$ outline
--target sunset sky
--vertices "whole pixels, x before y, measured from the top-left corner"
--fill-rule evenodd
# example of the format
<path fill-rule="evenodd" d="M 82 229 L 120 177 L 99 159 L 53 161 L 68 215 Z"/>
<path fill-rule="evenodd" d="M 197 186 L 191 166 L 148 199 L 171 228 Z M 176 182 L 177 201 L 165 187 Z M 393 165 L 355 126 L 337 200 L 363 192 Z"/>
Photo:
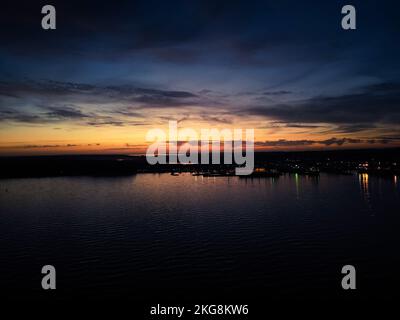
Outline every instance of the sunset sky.
<path fill-rule="evenodd" d="M 151 128 L 167 128 L 168 120 L 178 120 L 180 128 L 255 128 L 256 147 L 263 150 L 298 150 L 336 148 L 391 147 L 400 146 L 400 3 L 387 1 L 384 6 L 378 1 L 351 1 L 357 11 L 357 30 L 344 31 L 341 27 L 341 8 L 348 1 L 131 1 L 127 4 L 97 1 L 24 1 L 2 2 L 0 18 L 0 154 L 125 153 L 141 153 L 146 149 L 145 134 Z M 41 6 L 52 3 L 57 9 L 57 29 L 45 31 L 41 27 Z"/>

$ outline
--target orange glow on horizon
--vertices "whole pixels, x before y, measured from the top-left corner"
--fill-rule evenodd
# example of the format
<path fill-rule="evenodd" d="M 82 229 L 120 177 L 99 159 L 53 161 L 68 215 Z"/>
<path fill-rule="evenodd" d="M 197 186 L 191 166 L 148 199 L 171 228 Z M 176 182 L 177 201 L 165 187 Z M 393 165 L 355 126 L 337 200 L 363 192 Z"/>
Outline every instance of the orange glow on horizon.
<path fill-rule="evenodd" d="M 168 133 L 168 121 L 154 121 L 154 125 L 145 124 L 134 126 L 93 126 L 63 123 L 56 125 L 25 125 L 9 123 L 0 128 L 0 155 L 4 156 L 11 155 L 42 155 L 65 154 L 144 154 L 149 144 L 145 140 L 147 131 L 158 127 Z M 322 144 L 317 141 L 324 141 L 333 137 L 337 139 L 346 138 L 358 138 L 353 135 L 319 133 L 315 130 L 305 130 L 301 128 L 276 128 L 267 122 L 262 122 L 258 119 L 253 118 L 239 119 L 234 122 L 226 124 L 189 120 L 179 122 L 178 129 L 191 128 L 200 134 L 201 128 L 230 129 L 238 129 L 255 128 L 255 151 L 289 151 L 368 148 L 387 147 L 398 147 L 399 143 L 388 144 L 378 143 L 370 144 L 365 142 L 349 144 Z M 287 143 L 285 141 L 294 142 L 298 141 L 299 145 Z M 277 144 L 281 140 L 286 140 Z M 301 141 L 306 141 L 302 145 Z M 243 139 L 245 134 L 243 131 Z M 373 137 L 373 133 L 369 134 Z"/>

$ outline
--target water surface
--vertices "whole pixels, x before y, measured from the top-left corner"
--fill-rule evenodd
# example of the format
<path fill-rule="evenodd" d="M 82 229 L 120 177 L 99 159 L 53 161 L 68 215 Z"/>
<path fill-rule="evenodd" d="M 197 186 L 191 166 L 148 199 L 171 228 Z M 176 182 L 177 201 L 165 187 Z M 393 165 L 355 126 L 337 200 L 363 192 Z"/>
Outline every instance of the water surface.
<path fill-rule="evenodd" d="M 57 270 L 57 296 L 62 297 L 84 296 L 89 297 L 145 297 L 157 294 L 180 297 L 208 292 L 217 296 L 248 297 L 260 295 L 285 298 L 313 296 L 344 297 L 340 285 L 341 267 L 346 264 L 353 264 L 357 270 L 357 295 L 362 297 L 391 296 L 398 277 L 399 210 L 400 188 L 396 180 L 361 176 L 322 175 L 318 178 L 288 175 L 273 179 L 243 179 L 236 177 L 194 177 L 188 174 L 173 176 L 166 174 L 139 174 L 131 177 L 100 178 L 82 177 L 14 179 L 0 181 L 0 220 L 1 286 L 13 297 L 39 297 L 44 294 L 40 287 L 41 267 L 46 264 L 53 264 Z"/>

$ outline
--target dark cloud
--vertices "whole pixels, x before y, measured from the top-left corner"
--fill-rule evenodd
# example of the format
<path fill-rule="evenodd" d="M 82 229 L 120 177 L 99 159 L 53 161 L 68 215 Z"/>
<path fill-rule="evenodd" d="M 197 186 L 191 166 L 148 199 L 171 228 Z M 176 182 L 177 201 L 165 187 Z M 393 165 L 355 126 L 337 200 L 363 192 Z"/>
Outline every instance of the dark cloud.
<path fill-rule="evenodd" d="M 89 116 L 85 114 L 81 111 L 73 108 L 71 107 L 65 106 L 64 108 L 60 108 L 50 107 L 49 109 L 50 111 L 46 113 L 46 116 L 57 119 L 79 119 L 89 117 Z"/>
<path fill-rule="evenodd" d="M 232 124 L 233 122 L 233 120 L 226 117 L 211 116 L 207 115 L 202 115 L 201 118 L 204 121 L 212 123 L 228 124 Z"/>
<path fill-rule="evenodd" d="M 324 126 L 312 124 L 291 123 L 288 123 L 280 121 L 275 121 L 268 124 L 267 128 L 283 128 L 281 127 L 290 128 L 295 128 L 310 129 L 323 128 Z"/>
<path fill-rule="evenodd" d="M 375 138 L 378 139 L 388 141 L 400 141 L 400 134 L 396 134 L 398 135 L 382 135 Z"/>
<path fill-rule="evenodd" d="M 53 102 L 58 102 L 62 99 L 71 103 L 135 103 L 137 108 L 142 107 L 171 107 L 187 105 L 202 105 L 202 98 L 196 94 L 188 91 L 164 90 L 158 89 L 137 87 L 130 85 L 108 85 L 104 86 L 80 83 L 64 82 L 43 80 L 43 81 L 0 82 L 0 109 L 6 105 L 12 95 L 14 102 L 19 99 L 23 102 L 30 99 L 35 100 L 42 99 L 41 103 L 47 108 L 46 103 Z M 58 111 L 53 107 L 54 115 L 65 116 L 70 117 L 74 116 L 73 111 L 69 112 L 65 107 Z M 77 118 L 82 115 L 76 114 Z M 205 101 L 209 102 L 209 98 Z"/>
<path fill-rule="evenodd" d="M 110 119 L 111 120 L 97 119 L 92 120 L 94 121 L 90 121 L 86 122 L 87 125 L 92 126 L 98 126 L 96 127 L 105 126 L 115 126 L 120 127 L 125 125 L 127 123 L 123 121 L 114 120 Z"/>
<path fill-rule="evenodd" d="M 269 140 L 265 141 L 255 142 L 255 146 L 270 147 L 291 146 L 308 146 L 316 143 L 316 141 L 310 140 L 293 140 L 279 139 L 281 140 L 271 141 Z"/>
<path fill-rule="evenodd" d="M 43 120 L 40 116 L 31 114 L 23 113 L 13 110 L 1 110 L 0 108 L 0 121 L 9 121 L 27 123 L 39 123 Z"/>
<path fill-rule="evenodd" d="M 344 133 L 356 133 L 368 130 L 375 129 L 377 126 L 374 124 L 346 124 L 344 125 L 340 125 L 329 131 L 333 132 Z"/>
<path fill-rule="evenodd" d="M 82 102 L 105 101 L 119 101 L 140 102 L 145 104 L 168 105 L 175 103 L 181 104 L 180 99 L 198 98 L 196 94 L 190 92 L 184 91 L 162 90 L 158 89 L 146 88 L 137 87 L 129 85 L 112 85 L 104 86 L 80 83 L 63 82 L 46 80 L 38 81 L 25 81 L 21 82 L 0 82 L 0 96 L 11 96 L 17 98 L 26 98 L 31 96 L 35 97 L 40 96 L 50 98 L 54 96 L 58 98 L 63 97 L 73 99 L 77 99 Z"/>
<path fill-rule="evenodd" d="M 132 118 L 139 118 L 145 123 L 143 114 L 139 111 L 148 108 L 173 108 L 181 106 L 195 106 L 204 104 L 213 105 L 209 98 L 203 98 L 197 94 L 187 91 L 167 90 L 137 87 L 129 85 L 110 85 L 104 86 L 80 83 L 64 82 L 43 80 L 39 81 L 26 81 L 19 82 L 0 82 L 0 121 L 10 121 L 36 124 L 63 121 L 79 121 L 86 120 L 87 124 L 93 126 L 110 125 L 114 126 L 133 125 L 140 125 L 140 121 L 133 121 Z M 84 111 L 75 104 L 86 104 Z"/>
<path fill-rule="evenodd" d="M 27 149 L 44 148 L 55 148 L 68 147 L 66 148 L 72 147 L 76 147 L 81 145 L 77 144 L 63 144 L 65 145 L 57 144 L 45 144 L 41 145 L 33 144 L 29 144 L 31 145 L 15 146 L 13 148 Z"/>
<path fill-rule="evenodd" d="M 128 117 L 138 118 L 142 118 L 145 116 L 139 112 L 138 112 L 136 108 L 131 107 L 127 107 L 125 108 L 120 108 L 118 109 L 119 110 L 111 111 L 113 113 L 122 115 Z"/>
<path fill-rule="evenodd" d="M 138 121 L 121 120 L 115 119 L 111 117 L 104 117 L 98 116 L 100 117 L 94 118 L 92 120 L 85 123 L 87 125 L 96 127 L 105 126 L 114 126 L 118 127 L 127 126 L 141 126 L 150 124 L 148 122 Z"/>
<path fill-rule="evenodd" d="M 282 65 L 299 61 L 307 62 L 333 60 L 339 52 L 349 49 L 352 40 L 356 43 L 381 40 L 386 43 L 398 37 L 398 17 L 393 13 L 398 11 L 398 3 L 391 2 L 380 5 L 377 1 L 359 2 L 355 5 L 364 5 L 358 13 L 361 21 L 366 21 L 356 34 L 343 34 L 339 28 L 340 14 L 340 5 L 335 1 L 318 2 L 310 1 L 299 2 L 284 0 L 278 2 L 261 0 L 247 1 L 212 0 L 192 1 L 177 0 L 165 1 L 123 1 L 116 4 L 108 1 L 95 0 L 67 1 L 55 0 L 51 3 L 56 7 L 59 18 L 56 31 L 45 34 L 38 26 L 40 21 L 40 1 L 17 1 L 5 0 L 0 13 L 0 36 L 2 40 L 2 49 L 11 56 L 25 55 L 27 47 L 33 57 L 51 57 L 57 55 L 65 59 L 77 56 L 82 59 L 89 57 L 111 61 L 117 58 L 131 57 L 138 53 L 163 61 L 180 65 L 200 61 L 226 61 L 254 65 L 267 64 L 274 65 L 278 62 Z M 386 51 L 387 57 L 396 56 L 396 51 Z M 13 15 L 18 11 L 18 19 Z M 393 41 L 391 46 L 397 46 Z"/>
<path fill-rule="evenodd" d="M 360 89 L 358 93 L 347 94 L 339 96 L 329 97 L 316 97 L 290 104 L 281 104 L 273 106 L 258 106 L 240 112 L 254 115 L 263 116 L 285 122 L 294 123 L 329 123 L 342 125 L 342 129 L 360 129 L 376 123 L 398 124 L 400 121 L 400 84 L 396 83 L 382 83 L 375 85 L 367 86 Z"/>
<path fill-rule="evenodd" d="M 262 147 L 283 147 L 306 146 L 317 145 L 332 146 L 341 146 L 345 144 L 358 144 L 363 143 L 372 144 L 379 143 L 384 144 L 391 143 L 386 139 L 364 139 L 342 138 L 336 138 L 332 138 L 323 140 L 289 140 L 283 139 L 272 141 L 269 140 L 261 142 L 256 142 L 255 145 Z"/>
<path fill-rule="evenodd" d="M 44 123 L 59 122 L 71 120 L 79 120 L 90 116 L 83 113 L 83 112 L 76 108 L 70 106 L 56 107 L 49 107 L 45 106 L 35 113 L 29 111 L 23 110 L 6 109 L 2 110 L 0 104 L 0 121 L 10 121 L 24 123 L 37 124 Z"/>
<path fill-rule="evenodd" d="M 290 91 L 285 90 L 282 90 L 278 91 L 268 91 L 263 93 L 263 95 L 270 96 L 274 96 L 287 95 L 293 93 Z"/>
<path fill-rule="evenodd" d="M 296 128 L 304 128 L 311 129 L 320 128 L 322 127 L 317 125 L 313 125 L 297 124 L 289 124 L 291 123 L 287 124 L 286 123 L 285 127 Z"/>

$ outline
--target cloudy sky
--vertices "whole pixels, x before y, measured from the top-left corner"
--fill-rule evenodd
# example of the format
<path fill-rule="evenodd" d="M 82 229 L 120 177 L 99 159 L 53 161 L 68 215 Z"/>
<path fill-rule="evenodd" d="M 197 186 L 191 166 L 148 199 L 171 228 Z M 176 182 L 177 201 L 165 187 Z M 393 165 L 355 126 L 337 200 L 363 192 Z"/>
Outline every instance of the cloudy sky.
<path fill-rule="evenodd" d="M 144 152 L 146 132 L 151 128 L 166 127 L 169 120 L 177 120 L 181 128 L 255 128 L 257 147 L 266 150 L 280 150 L 400 146 L 400 4 L 396 1 L 350 1 L 357 9 L 357 30 L 344 31 L 341 27 L 341 8 L 349 1 L 150 1 L 69 1 L 7 1 L 2 2 L 0 16 L 0 154 L 29 154 L 98 152 L 127 153 Z M 52 3 L 57 9 L 57 29 L 45 31 L 41 27 L 41 6 Z"/>

